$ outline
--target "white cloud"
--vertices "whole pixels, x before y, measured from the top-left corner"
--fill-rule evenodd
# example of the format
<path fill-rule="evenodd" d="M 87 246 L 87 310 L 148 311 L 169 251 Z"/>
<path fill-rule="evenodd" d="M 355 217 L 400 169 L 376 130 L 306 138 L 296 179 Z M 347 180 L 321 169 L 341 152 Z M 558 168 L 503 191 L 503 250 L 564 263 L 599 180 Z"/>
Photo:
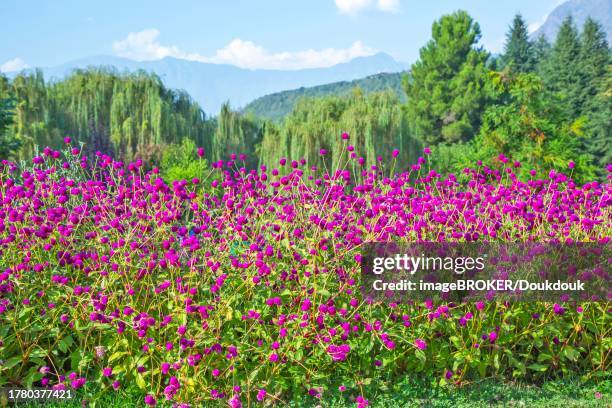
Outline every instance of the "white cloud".
<path fill-rule="evenodd" d="M 18 57 L 13 59 L 12 59 L 5 62 L 4 64 L 0 65 L 0 72 L 5 72 L 5 73 L 9 72 L 20 71 L 24 69 L 29 68 L 29 65 L 22 59 Z"/>
<path fill-rule="evenodd" d="M 392 12 L 398 12 L 400 4 L 399 5 L 399 0 L 378 0 L 377 5 L 378 8 L 383 11 Z"/>
<path fill-rule="evenodd" d="M 294 52 L 286 52 L 272 53 L 260 46 L 248 41 L 244 41 L 240 39 L 234 39 L 225 47 L 217 51 L 213 57 L 207 59 L 208 62 L 225 63 L 234 65 L 245 68 L 290 69 L 296 69 L 326 67 L 348 61 L 356 57 L 371 55 L 376 51 L 366 46 L 359 41 L 354 42 L 351 47 L 344 49 L 338 49 L 330 48 L 318 50 L 312 49 Z"/>
<path fill-rule="evenodd" d="M 329 48 L 318 50 L 311 49 L 292 52 L 287 51 L 274 53 L 250 41 L 246 41 L 238 38 L 233 40 L 226 46 L 216 51 L 213 56 L 206 56 L 196 53 L 188 53 L 173 45 L 163 45 L 156 40 L 160 33 L 157 29 L 147 29 L 139 32 L 131 33 L 124 39 L 113 43 L 113 48 L 118 56 L 140 61 L 147 60 L 155 60 L 170 57 L 202 62 L 225 64 L 229 64 L 244 68 L 255 69 L 280 69 L 291 70 L 309 68 L 326 67 L 345 62 L 357 57 L 371 55 L 377 51 L 358 41 L 354 42 L 349 48 L 341 49 Z"/>
<path fill-rule="evenodd" d="M 176 46 L 163 46 L 156 41 L 160 33 L 158 29 L 146 29 L 139 32 L 131 32 L 125 39 L 113 42 L 113 49 L 117 55 L 139 61 L 148 60 L 155 60 L 170 56 L 177 57 L 181 57 L 181 52 Z"/>
<path fill-rule="evenodd" d="M 343 14 L 355 14 L 365 9 L 371 8 L 373 4 L 373 0 L 334 0 L 335 4 L 339 11 Z M 381 11 L 386 12 L 399 12 L 400 0 L 376 0 L 376 8 Z"/>
<path fill-rule="evenodd" d="M 370 6 L 371 0 L 335 0 L 336 6 L 341 13 L 346 14 L 352 14 L 356 13 L 369 6 Z"/>

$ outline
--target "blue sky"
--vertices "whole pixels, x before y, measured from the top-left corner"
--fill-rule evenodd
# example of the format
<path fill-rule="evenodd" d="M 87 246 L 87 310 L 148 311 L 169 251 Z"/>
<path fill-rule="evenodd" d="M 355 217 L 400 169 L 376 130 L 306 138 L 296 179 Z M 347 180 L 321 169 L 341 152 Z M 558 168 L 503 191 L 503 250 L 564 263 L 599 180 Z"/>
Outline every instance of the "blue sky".
<path fill-rule="evenodd" d="M 170 56 L 206 62 L 228 63 L 248 68 L 296 69 L 331 65 L 380 51 L 387 52 L 400 61 L 411 62 L 418 58 L 418 50 L 429 40 L 431 23 L 440 16 L 458 9 L 467 10 L 480 24 L 483 34 L 482 44 L 495 53 L 502 49 L 506 30 L 516 12 L 521 12 L 532 28 L 540 24 L 561 0 L 217 0 L 213 1 L 191 0 L 160 1 L 110 0 L 101 1 L 85 0 L 4 0 L 0 9 L 0 71 L 10 71 L 29 66 L 55 66 L 68 61 L 91 56 L 114 55 L 139 60 L 151 60 Z"/>

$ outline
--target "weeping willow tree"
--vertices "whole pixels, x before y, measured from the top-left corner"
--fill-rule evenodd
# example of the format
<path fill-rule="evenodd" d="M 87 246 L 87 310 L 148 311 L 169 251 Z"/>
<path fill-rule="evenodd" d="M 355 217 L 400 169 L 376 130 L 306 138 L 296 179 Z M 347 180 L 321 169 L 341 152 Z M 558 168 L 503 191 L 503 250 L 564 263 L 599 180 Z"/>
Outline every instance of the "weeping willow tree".
<path fill-rule="evenodd" d="M 9 130 L 23 145 L 18 155 L 25 159 L 33 154 L 35 146 L 60 147 L 64 136 L 70 136 L 77 141 L 84 142 L 89 149 L 111 153 L 126 160 L 131 160 L 137 157 L 149 159 L 150 154 L 160 146 L 179 143 L 185 136 L 210 152 L 212 145 L 213 126 L 199 106 L 184 92 L 167 89 L 157 76 L 143 72 L 121 74 L 109 69 L 75 70 L 69 77 L 61 81 L 46 83 L 40 71 L 19 75 L 11 81 L 0 81 L 0 98 L 11 98 L 16 101 L 14 121 Z"/>
<path fill-rule="evenodd" d="M 238 112 L 231 109 L 229 103 L 225 103 L 221 109 L 219 115 L 216 119 L 217 125 L 213 140 L 212 152 L 211 156 L 213 160 L 227 160 L 232 153 L 239 154 L 246 154 L 247 158 L 245 162 L 246 166 L 251 167 L 257 164 L 257 160 L 252 153 L 261 140 L 262 134 L 262 127 L 254 117 L 242 115 Z"/>
<path fill-rule="evenodd" d="M 350 134 L 349 143 L 355 147 L 356 154 L 364 159 L 367 166 L 377 165 L 379 156 L 388 158 L 394 149 L 400 149 L 399 161 L 401 166 L 416 160 L 420 149 L 419 144 L 410 135 L 407 121 L 398 97 L 391 91 L 372 93 L 366 96 L 357 87 L 351 96 L 345 97 L 332 96 L 318 99 L 305 98 L 299 101 L 293 111 L 280 126 L 276 127 L 269 123 L 265 126 L 263 139 L 258 149 L 261 164 L 275 165 L 283 157 L 298 159 L 305 158 L 310 165 L 327 166 L 330 170 L 343 166 L 347 156 L 341 136 L 344 131 Z M 328 151 L 324 159 L 320 155 L 320 148 Z"/>
<path fill-rule="evenodd" d="M 16 157 L 31 156 L 33 151 L 33 145 L 39 142 L 43 144 L 53 138 L 53 132 L 49 127 L 49 119 L 52 115 L 52 109 L 49 102 L 48 92 L 41 72 L 38 71 L 28 76 L 18 76 L 12 82 L 4 77 L 0 83 L 0 99 L 13 100 L 12 123 L 7 126 L 6 133 L 9 137 L 19 141 L 21 149 L 16 153 Z"/>

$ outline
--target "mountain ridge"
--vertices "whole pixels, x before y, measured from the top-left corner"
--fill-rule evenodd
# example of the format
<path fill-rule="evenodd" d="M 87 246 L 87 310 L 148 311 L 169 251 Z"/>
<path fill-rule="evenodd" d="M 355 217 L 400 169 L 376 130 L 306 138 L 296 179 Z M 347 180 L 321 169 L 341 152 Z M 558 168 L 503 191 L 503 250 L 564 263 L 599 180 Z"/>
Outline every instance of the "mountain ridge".
<path fill-rule="evenodd" d="M 355 58 L 347 62 L 324 68 L 313 68 L 297 70 L 283 70 L 245 69 L 233 65 L 205 63 L 168 57 L 153 61 L 137 61 L 114 56 L 98 56 L 74 60 L 58 66 L 40 68 L 47 80 L 60 80 L 70 74 L 73 70 L 91 67 L 109 67 L 119 72 L 143 70 L 157 74 L 168 88 L 186 90 L 208 115 L 217 115 L 222 104 L 229 101 L 233 107 L 242 108 L 252 101 L 260 97 L 289 89 L 304 87 L 310 87 L 342 81 L 349 81 L 384 72 L 399 72 L 407 69 L 408 65 L 397 61 L 386 53 L 378 53 L 371 56 Z M 29 68 L 26 72 L 34 70 Z M 13 77 L 18 73 L 12 73 Z"/>
<path fill-rule="evenodd" d="M 350 94 L 355 88 L 359 88 L 366 94 L 380 91 L 391 90 L 397 95 L 401 102 L 406 102 L 406 96 L 401 85 L 402 77 L 407 71 L 395 73 L 381 73 L 350 81 L 342 81 L 310 87 L 302 87 L 295 89 L 283 91 L 262 96 L 254 100 L 244 107 L 243 113 L 252 114 L 259 118 L 268 119 L 274 121 L 279 121 L 291 112 L 298 100 L 304 97 L 322 97 L 331 95 L 338 96 L 344 96 Z"/>
<path fill-rule="evenodd" d="M 581 30 L 586 19 L 590 17 L 599 22 L 603 27 L 607 34 L 607 42 L 612 45 L 612 0 L 568 0 L 555 8 L 548 16 L 543 24 L 535 31 L 530 36 L 535 39 L 542 35 L 550 42 L 553 42 L 561 24 L 568 15 L 571 15 L 578 29 Z"/>

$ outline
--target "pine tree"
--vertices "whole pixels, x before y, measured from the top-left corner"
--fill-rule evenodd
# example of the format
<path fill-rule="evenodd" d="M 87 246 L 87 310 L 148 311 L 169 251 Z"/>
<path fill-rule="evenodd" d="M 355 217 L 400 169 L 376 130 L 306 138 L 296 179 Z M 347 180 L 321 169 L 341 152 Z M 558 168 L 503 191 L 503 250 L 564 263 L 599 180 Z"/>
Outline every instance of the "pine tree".
<path fill-rule="evenodd" d="M 514 72 L 526 73 L 534 71 L 534 61 L 533 48 L 529 38 L 527 26 L 521 15 L 517 14 L 514 19 L 509 31 L 506 36 L 506 42 L 504 48 L 503 62 L 505 67 L 507 67 Z"/>
<path fill-rule="evenodd" d="M 586 144 L 586 150 L 592 154 L 600 170 L 612 161 L 612 144 L 609 139 L 612 132 L 612 99 L 610 95 L 610 52 L 605 33 L 600 24 L 589 18 L 585 22 L 581 36 L 580 67 L 580 97 L 579 102 L 582 109 L 580 114 L 588 119 L 587 133 L 589 137 Z"/>
<path fill-rule="evenodd" d="M 481 48 L 476 46 L 481 34 L 479 25 L 464 11 L 460 11 L 444 16 L 432 25 L 432 39 L 420 51 L 420 59 L 412 67 L 410 74 L 404 78 L 404 87 L 408 96 L 407 111 L 416 136 L 429 144 L 435 144 L 443 141 L 454 142 L 470 139 L 478 131 L 482 111 L 487 99 L 485 87 L 487 69 L 486 64 L 488 53 Z"/>
<path fill-rule="evenodd" d="M 581 44 L 579 62 L 579 69 L 580 73 L 579 78 L 582 81 L 580 85 L 580 104 L 583 108 L 582 113 L 587 114 L 594 109 L 593 101 L 601 89 L 606 73 L 607 68 L 610 61 L 610 52 L 606 38 L 606 34 L 600 24 L 589 17 L 585 22 L 581 38 Z"/>
<path fill-rule="evenodd" d="M 564 111 L 572 118 L 577 118 L 580 114 L 581 110 L 580 101 L 580 85 L 582 82 L 580 78 L 580 43 L 578 33 L 571 16 L 568 16 L 563 22 L 560 28 L 555 42 L 545 66 L 543 74 L 544 83 L 549 90 L 562 96 L 563 98 Z"/>
<path fill-rule="evenodd" d="M 594 108 L 589 117 L 588 131 L 590 139 L 588 140 L 587 149 L 593 156 L 599 171 L 603 179 L 607 174 L 606 166 L 612 164 L 612 144 L 610 136 L 612 133 L 612 64 L 609 64 L 601 90 L 598 95 L 594 98 Z"/>
<path fill-rule="evenodd" d="M 545 67 L 551 51 L 551 46 L 550 44 L 544 35 L 540 35 L 535 41 L 532 45 L 532 52 L 534 69 L 540 76 L 544 76 Z"/>

